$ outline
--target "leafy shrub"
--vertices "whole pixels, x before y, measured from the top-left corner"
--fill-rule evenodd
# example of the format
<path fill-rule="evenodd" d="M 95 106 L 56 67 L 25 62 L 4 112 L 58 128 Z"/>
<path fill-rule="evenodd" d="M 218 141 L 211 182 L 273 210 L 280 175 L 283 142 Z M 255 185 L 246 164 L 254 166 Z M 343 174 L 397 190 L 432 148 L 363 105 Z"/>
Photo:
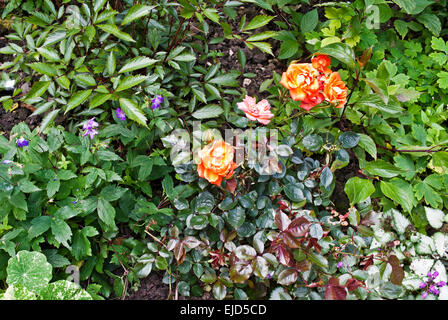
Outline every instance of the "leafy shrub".
<path fill-rule="evenodd" d="M 23 13 L 12 20 L 9 43 L 0 50 L 10 61 L 1 64 L 2 79 L 16 81 L 16 91 L 0 99 L 6 112 L 23 105 L 44 119 L 34 130 L 21 122 L 12 129 L 8 138 L 0 135 L 0 199 L 1 237 L 0 250 L 0 279 L 6 279 L 4 298 L 54 298 L 59 286 L 87 298 L 85 293 L 68 282 L 63 269 L 70 265 L 79 268 L 81 281 L 91 283 L 86 289 L 90 298 L 124 297 L 153 271 L 161 271 L 164 282 L 184 296 L 199 296 L 210 290 L 216 299 L 446 299 L 446 213 L 448 174 L 446 115 L 447 72 L 445 14 L 446 1 L 376 1 L 330 2 L 259 0 L 256 16 L 238 15 L 237 8 L 246 2 L 231 1 L 115 2 L 102 0 L 54 3 L 28 1 Z M 213 44 L 238 41 L 244 46 L 284 61 L 284 71 L 261 83 L 258 97 L 251 97 L 239 85 L 247 59 L 241 47 L 236 55 L 241 68 L 223 71 L 218 58 L 224 54 L 210 48 Z M 33 288 L 14 277 L 15 255 L 40 257 L 38 288 Z M 2 13 L 5 18 L 21 3 L 13 0 Z M 210 39 L 210 28 L 219 26 L 222 37 Z"/>

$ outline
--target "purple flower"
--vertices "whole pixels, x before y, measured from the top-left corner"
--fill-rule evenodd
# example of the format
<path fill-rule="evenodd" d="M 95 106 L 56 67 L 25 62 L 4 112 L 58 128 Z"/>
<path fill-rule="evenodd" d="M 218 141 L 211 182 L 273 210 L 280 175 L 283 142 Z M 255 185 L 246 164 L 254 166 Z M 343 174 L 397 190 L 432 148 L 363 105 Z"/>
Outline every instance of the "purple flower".
<path fill-rule="evenodd" d="M 338 269 L 343 267 L 344 265 L 342 261 L 340 261 L 337 263 L 337 267 Z"/>
<path fill-rule="evenodd" d="M 74 204 L 76 204 L 78 202 L 75 200 L 71 202 Z"/>
<path fill-rule="evenodd" d="M 160 106 L 164 99 L 163 96 L 159 95 L 157 95 L 153 100 L 152 98 L 152 103 L 151 107 L 154 111 L 154 109 L 160 108 Z"/>
<path fill-rule="evenodd" d="M 440 281 L 436 283 L 434 281 L 439 275 L 438 271 L 434 271 L 433 273 L 429 272 L 427 274 L 428 279 L 424 282 L 422 282 L 419 286 L 420 289 L 425 289 L 425 290 L 422 294 L 423 299 L 425 299 L 428 295 L 430 293 L 436 295 L 440 295 L 440 290 L 436 287 L 441 287 L 446 286 L 446 282 L 444 281 Z"/>
<path fill-rule="evenodd" d="M 271 279 L 272 277 L 270 273 L 267 274 L 267 279 Z"/>
<path fill-rule="evenodd" d="M 16 143 L 18 147 L 23 148 L 21 147 L 27 146 L 29 145 L 29 141 L 25 139 L 22 137 L 18 139 L 17 139 Z"/>
<path fill-rule="evenodd" d="M 91 118 L 88 122 L 83 125 L 83 130 L 85 130 L 84 135 L 85 136 L 90 135 L 90 139 L 93 139 L 95 135 L 99 134 L 98 133 L 98 131 L 93 128 L 99 127 L 98 126 L 98 124 L 95 120 L 94 122 L 94 118 Z"/>
<path fill-rule="evenodd" d="M 127 120 L 126 119 L 126 116 L 122 109 L 118 108 L 116 110 L 116 114 L 117 118 L 123 121 Z"/>
<path fill-rule="evenodd" d="M 12 163 L 12 161 L 10 160 L 3 160 L 2 163 L 3 164 L 7 165 L 8 164 Z"/>

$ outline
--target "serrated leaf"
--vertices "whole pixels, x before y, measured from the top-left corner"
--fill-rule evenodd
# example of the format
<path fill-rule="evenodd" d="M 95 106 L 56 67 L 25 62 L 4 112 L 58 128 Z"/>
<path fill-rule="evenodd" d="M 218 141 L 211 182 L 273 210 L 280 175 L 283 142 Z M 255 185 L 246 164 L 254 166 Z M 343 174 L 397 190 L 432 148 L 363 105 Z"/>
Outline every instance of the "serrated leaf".
<path fill-rule="evenodd" d="M 46 90 L 47 90 L 51 82 L 52 81 L 39 81 L 34 83 L 31 89 L 28 93 L 26 97 L 28 99 L 39 97 L 44 94 Z"/>
<path fill-rule="evenodd" d="M 202 108 L 192 113 L 192 116 L 197 119 L 202 119 L 215 118 L 222 114 L 224 112 L 222 108 L 218 105 L 209 105 Z"/>
<path fill-rule="evenodd" d="M 110 24 L 99 24 L 101 25 L 97 25 L 97 27 L 108 33 L 109 33 L 115 36 L 120 39 L 125 40 L 123 41 L 135 42 L 135 40 L 127 33 L 120 30 L 116 25 Z"/>
<path fill-rule="evenodd" d="M 89 109 L 92 109 L 97 107 L 103 104 L 107 101 L 112 97 L 112 94 L 100 93 L 98 93 L 94 95 L 90 101 L 89 105 Z"/>
<path fill-rule="evenodd" d="M 135 75 L 137 76 L 128 76 L 120 80 L 119 84 L 115 91 L 118 92 L 131 88 L 139 84 L 147 79 L 147 76 L 139 75 Z"/>
<path fill-rule="evenodd" d="M 254 29 L 259 28 L 268 24 L 274 17 L 266 15 L 259 15 L 255 17 L 242 29 L 242 31 L 246 31 Z"/>
<path fill-rule="evenodd" d="M 27 65 L 37 72 L 43 74 L 53 77 L 57 76 L 57 68 L 56 68 L 52 65 L 40 62 L 34 62 L 36 63 L 31 63 Z"/>
<path fill-rule="evenodd" d="M 301 17 L 300 29 L 302 33 L 308 33 L 314 30 L 319 22 L 318 17 L 318 13 L 317 9 L 316 9 L 309 11 Z"/>
<path fill-rule="evenodd" d="M 134 58 L 124 65 L 119 71 L 119 73 L 129 72 L 143 68 L 145 68 L 157 62 L 158 60 L 147 58 L 149 57 L 143 57 L 139 56 L 139 57 Z"/>
<path fill-rule="evenodd" d="M 64 113 L 65 114 L 69 111 L 80 105 L 88 99 L 92 92 L 92 89 L 86 89 L 88 90 L 84 90 L 76 92 L 69 100 L 67 104 L 66 109 Z"/>
<path fill-rule="evenodd" d="M 142 112 L 137 104 L 137 103 L 132 100 L 124 98 L 120 98 L 119 101 L 120 105 L 122 109 L 128 117 L 130 119 L 135 121 L 140 124 L 144 126 L 147 126 L 147 119 L 143 112 Z"/>
<path fill-rule="evenodd" d="M 121 25 L 125 25 L 137 19 L 150 14 L 151 12 L 156 6 L 150 6 L 139 4 L 138 4 L 131 7 L 126 15 L 122 21 Z"/>
<path fill-rule="evenodd" d="M 352 177 L 347 181 L 345 185 L 344 190 L 348 197 L 351 205 L 361 202 L 367 199 L 375 190 L 375 188 L 370 180 L 364 179 L 357 177 Z"/>

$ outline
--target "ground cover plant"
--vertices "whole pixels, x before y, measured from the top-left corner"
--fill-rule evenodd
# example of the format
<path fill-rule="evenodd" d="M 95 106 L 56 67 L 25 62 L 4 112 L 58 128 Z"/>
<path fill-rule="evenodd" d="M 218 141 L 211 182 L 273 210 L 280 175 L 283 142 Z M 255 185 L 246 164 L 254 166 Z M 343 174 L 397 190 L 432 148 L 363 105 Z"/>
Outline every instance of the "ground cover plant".
<path fill-rule="evenodd" d="M 447 276 L 448 135 L 446 131 L 448 81 L 447 0 L 360 0 L 344 2 L 302 0 L 206 1 L 15 0 L 1 3 L 0 56 L 1 87 L 0 130 L 0 274 L 2 299 L 199 299 L 348 300 L 389 299 L 423 300 L 448 299 Z"/>

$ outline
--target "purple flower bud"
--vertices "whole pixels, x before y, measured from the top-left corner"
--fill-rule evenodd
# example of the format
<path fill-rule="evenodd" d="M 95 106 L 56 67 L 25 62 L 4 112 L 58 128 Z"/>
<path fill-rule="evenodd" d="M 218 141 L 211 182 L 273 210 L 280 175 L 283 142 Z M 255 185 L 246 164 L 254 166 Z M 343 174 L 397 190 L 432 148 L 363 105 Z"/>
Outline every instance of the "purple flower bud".
<path fill-rule="evenodd" d="M 8 164 L 12 163 L 12 161 L 8 160 L 3 160 L 2 163 L 3 164 L 7 165 Z"/>
<path fill-rule="evenodd" d="M 337 263 L 337 267 L 338 269 L 343 267 L 344 265 L 342 261 L 340 261 Z"/>
<path fill-rule="evenodd" d="M 422 289 L 426 287 L 427 283 L 426 282 L 422 282 L 419 286 L 420 289 Z"/>
<path fill-rule="evenodd" d="M 17 139 L 16 143 L 18 147 L 23 148 L 21 147 L 27 146 L 29 145 L 29 141 L 25 139 L 22 137 L 18 139 Z"/>
<path fill-rule="evenodd" d="M 121 120 L 121 121 L 125 121 L 126 120 L 126 116 L 123 110 L 119 108 L 117 108 L 116 111 L 117 118 Z"/>
<path fill-rule="evenodd" d="M 435 290 L 438 290 L 433 286 L 435 285 L 432 285 L 430 286 L 428 291 L 431 293 L 435 293 Z"/>
<path fill-rule="evenodd" d="M 434 279 L 438 277 L 439 274 L 438 271 L 434 271 L 433 275 L 432 273 L 432 278 Z"/>
<path fill-rule="evenodd" d="M 428 294 L 426 291 L 421 294 L 421 295 L 424 300 L 428 295 Z"/>
<path fill-rule="evenodd" d="M 267 274 L 267 279 L 271 279 L 272 277 L 270 273 Z"/>
<path fill-rule="evenodd" d="M 438 287 L 442 287 L 446 286 L 446 282 L 444 281 L 440 281 L 436 284 Z"/>
<path fill-rule="evenodd" d="M 427 273 L 427 277 L 432 278 L 432 273 L 430 271 Z"/>
<path fill-rule="evenodd" d="M 76 204 L 77 202 L 77 200 L 72 201 L 73 204 Z"/>

